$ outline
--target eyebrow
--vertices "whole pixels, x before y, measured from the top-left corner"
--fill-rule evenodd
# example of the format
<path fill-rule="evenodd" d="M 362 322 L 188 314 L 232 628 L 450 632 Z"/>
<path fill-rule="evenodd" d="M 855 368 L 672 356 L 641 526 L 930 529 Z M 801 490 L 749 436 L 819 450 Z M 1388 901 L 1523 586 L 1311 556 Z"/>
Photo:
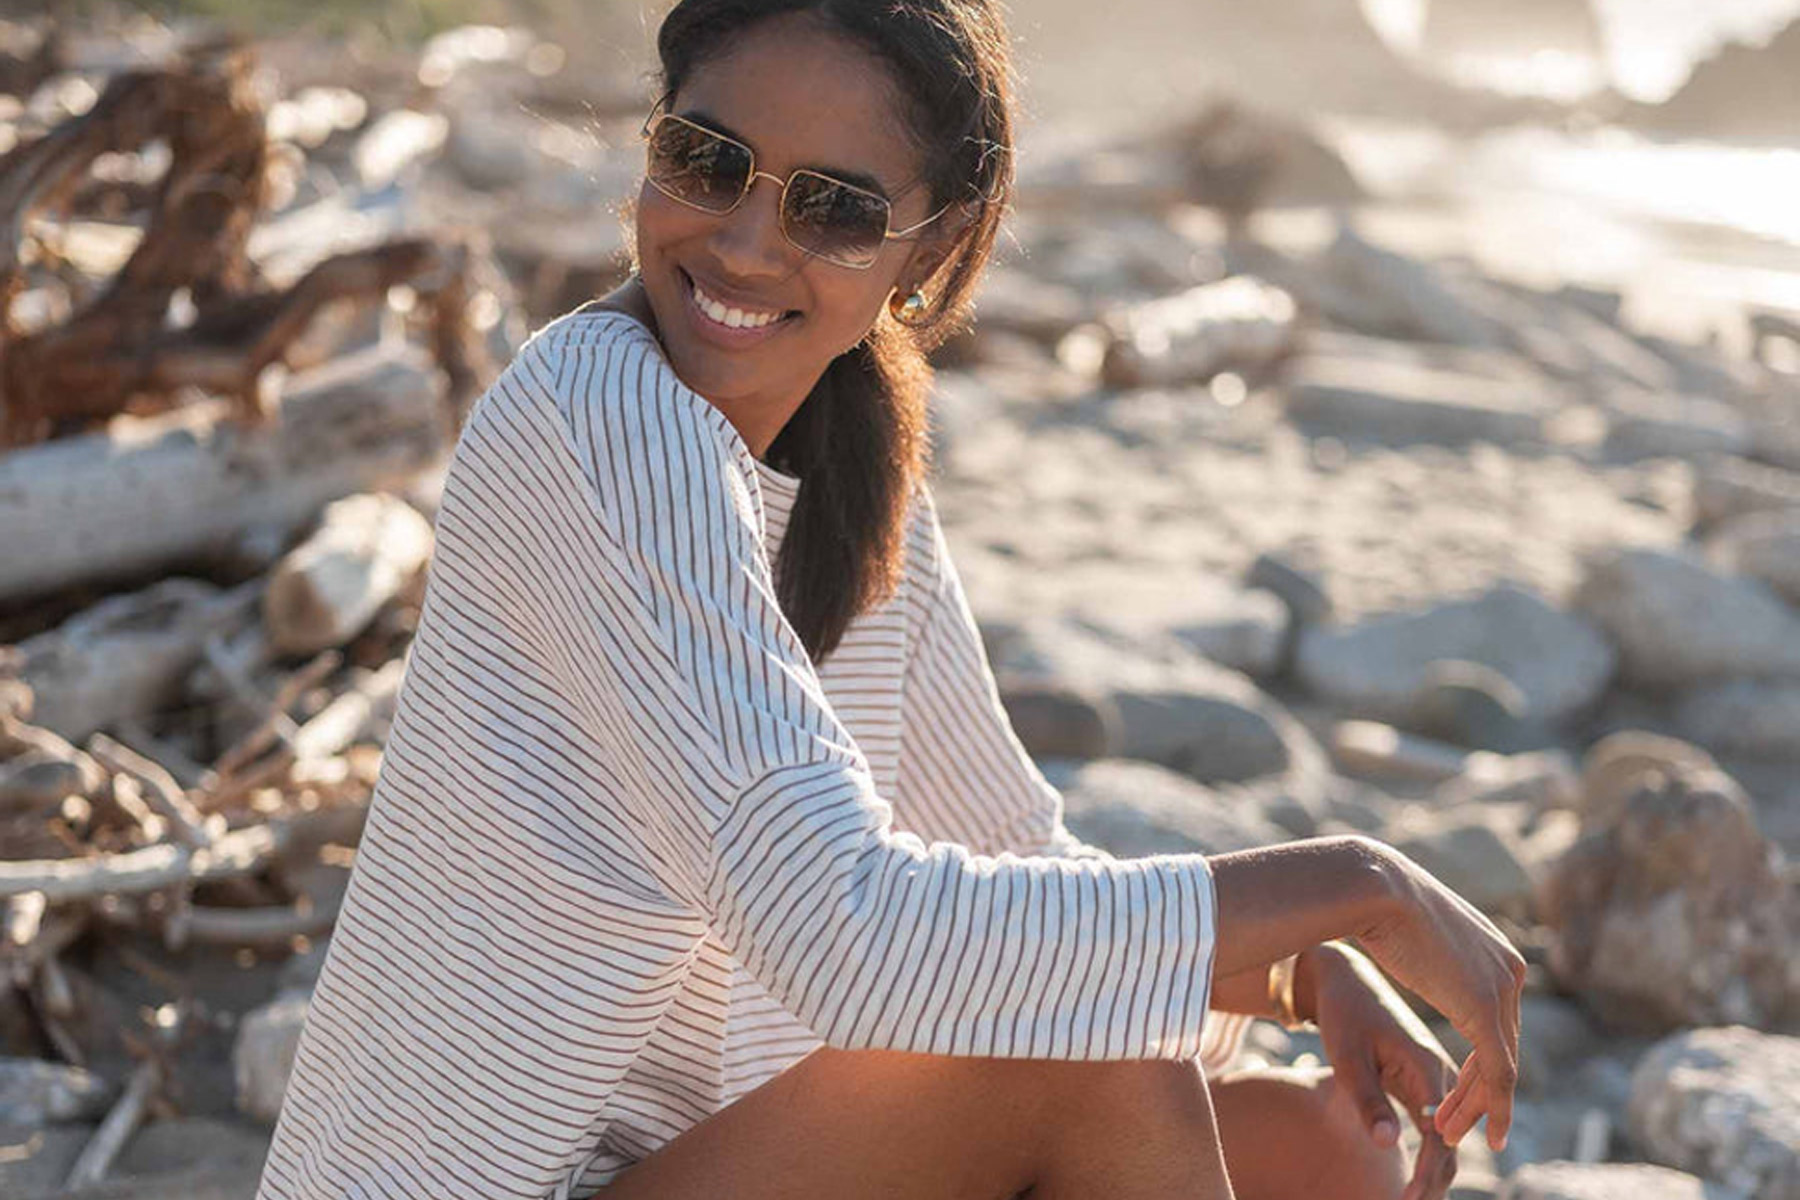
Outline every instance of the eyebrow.
<path fill-rule="evenodd" d="M 892 198 L 887 188 L 874 176 L 866 172 L 819 164 L 804 163 L 797 168 L 812 171 L 875 193 L 892 202 Z M 701 110 L 688 110 L 677 114 L 684 118 L 748 146 L 750 141 L 720 120 Z"/>

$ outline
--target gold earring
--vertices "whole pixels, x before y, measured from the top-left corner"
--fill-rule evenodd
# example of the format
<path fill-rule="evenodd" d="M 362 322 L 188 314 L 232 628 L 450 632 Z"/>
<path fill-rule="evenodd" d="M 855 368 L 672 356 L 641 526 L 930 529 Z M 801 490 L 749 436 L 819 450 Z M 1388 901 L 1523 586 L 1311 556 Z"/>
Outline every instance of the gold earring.
<path fill-rule="evenodd" d="M 911 324 L 924 314 L 928 304 L 927 299 L 922 291 L 914 290 L 896 310 L 891 309 L 895 318 L 905 324 Z"/>

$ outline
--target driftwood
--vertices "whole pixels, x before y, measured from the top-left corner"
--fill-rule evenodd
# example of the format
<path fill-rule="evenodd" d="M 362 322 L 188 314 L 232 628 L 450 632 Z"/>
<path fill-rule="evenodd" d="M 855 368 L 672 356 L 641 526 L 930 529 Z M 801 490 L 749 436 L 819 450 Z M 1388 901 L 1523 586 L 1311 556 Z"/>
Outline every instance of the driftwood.
<path fill-rule="evenodd" d="M 0 602 L 91 581 L 128 577 L 230 550 L 247 531 L 275 531 L 284 539 L 311 522 L 324 504 L 348 494 L 402 487 L 447 455 L 450 436 L 429 357 L 414 347 L 377 347 L 289 379 L 277 421 L 254 429 L 229 422 L 218 405 L 196 405 L 152 418 L 116 421 L 109 433 L 72 437 L 0 456 L 0 528 L 6 528 L 7 553 L 0 556 Z"/>
<path fill-rule="evenodd" d="M 162 1085 L 164 1077 L 163 1066 L 153 1056 L 140 1063 L 133 1073 L 122 1095 L 110 1110 L 75 1162 L 65 1182 L 66 1188 L 82 1188 L 100 1182 L 141 1122 L 152 1098 Z"/>
<path fill-rule="evenodd" d="M 127 72 L 114 78 L 92 109 L 0 160 L 0 437 L 0 447 L 24 445 L 128 410 L 167 409 L 189 388 L 227 399 L 240 422 L 259 423 L 271 417 L 286 356 L 321 314 L 344 301 L 378 304 L 395 285 L 406 284 L 429 312 L 429 345 L 448 378 L 451 419 L 456 419 L 491 366 L 469 318 L 473 246 L 458 239 L 406 238 L 330 256 L 288 288 L 267 287 L 247 254 L 252 226 L 269 199 L 269 146 L 246 52 L 222 43 L 169 70 Z M 26 334 L 12 321 L 11 307 L 26 285 L 26 221 L 68 207 L 96 157 L 131 151 L 159 138 L 170 146 L 172 162 L 153 199 L 143 237 L 108 287 L 61 322 Z M 172 305 L 189 309 L 189 319 L 170 329 Z"/>
<path fill-rule="evenodd" d="M 326 508 L 318 529 L 283 559 L 271 573 L 263 604 L 264 625 L 275 650 L 290 654 L 313 653 L 348 643 L 427 564 L 433 544 L 431 524 L 402 500 L 385 494 L 365 494 L 338 500 Z"/>
<path fill-rule="evenodd" d="M 251 611 L 261 586 L 258 582 L 226 592 L 194 580 L 170 579 L 138 592 L 109 598 L 51 631 L 21 643 L 22 677 L 36 695 L 32 722 L 67 739 L 80 740 L 117 720 L 153 713 L 182 682 L 199 655 L 206 633 Z"/>

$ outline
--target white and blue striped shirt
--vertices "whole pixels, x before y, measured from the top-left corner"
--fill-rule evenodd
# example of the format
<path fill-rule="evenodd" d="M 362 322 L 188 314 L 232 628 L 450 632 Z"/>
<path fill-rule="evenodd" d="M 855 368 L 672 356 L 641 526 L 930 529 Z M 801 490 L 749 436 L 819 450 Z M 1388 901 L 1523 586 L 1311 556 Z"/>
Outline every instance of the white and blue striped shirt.
<path fill-rule="evenodd" d="M 1216 909 L 1210 868 L 1198 854 L 1117 860 L 1079 842 L 1061 824 L 1061 797 L 1039 772 L 1010 727 L 927 488 L 911 507 L 903 582 L 891 600 L 859 616 L 819 668 L 778 608 L 771 569 L 801 482 L 756 460 L 723 413 L 679 381 L 647 327 L 618 312 L 569 313 L 537 333 L 471 411 L 446 480 L 426 601 L 365 832 L 258 1193 L 259 1199 L 579 1197 L 819 1046 L 1052 1059 L 1196 1058 L 1213 1071 L 1235 1054 L 1247 1018 L 1208 1014 Z"/>

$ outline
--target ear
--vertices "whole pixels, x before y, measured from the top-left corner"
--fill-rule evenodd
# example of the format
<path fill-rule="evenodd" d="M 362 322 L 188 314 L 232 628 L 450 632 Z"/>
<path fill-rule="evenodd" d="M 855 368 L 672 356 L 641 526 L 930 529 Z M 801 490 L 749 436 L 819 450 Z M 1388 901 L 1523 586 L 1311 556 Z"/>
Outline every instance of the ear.
<path fill-rule="evenodd" d="M 896 287 L 904 295 L 922 288 L 955 253 L 971 230 L 979 213 L 978 206 L 964 202 L 955 204 L 940 217 L 930 232 L 915 243 L 910 257 L 898 276 Z"/>

